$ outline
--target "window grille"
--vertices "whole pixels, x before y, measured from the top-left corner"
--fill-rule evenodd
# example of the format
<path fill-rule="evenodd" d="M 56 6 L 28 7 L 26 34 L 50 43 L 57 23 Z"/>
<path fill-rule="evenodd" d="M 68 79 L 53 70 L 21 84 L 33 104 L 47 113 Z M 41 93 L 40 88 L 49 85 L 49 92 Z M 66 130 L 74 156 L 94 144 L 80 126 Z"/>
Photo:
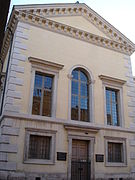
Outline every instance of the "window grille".
<path fill-rule="evenodd" d="M 31 159 L 45 159 L 49 160 L 50 158 L 50 145 L 51 137 L 45 136 L 34 135 L 30 135 L 29 147 L 28 158 Z"/>
<path fill-rule="evenodd" d="M 123 144 L 122 143 L 118 143 L 108 142 L 108 162 L 123 162 Z"/>

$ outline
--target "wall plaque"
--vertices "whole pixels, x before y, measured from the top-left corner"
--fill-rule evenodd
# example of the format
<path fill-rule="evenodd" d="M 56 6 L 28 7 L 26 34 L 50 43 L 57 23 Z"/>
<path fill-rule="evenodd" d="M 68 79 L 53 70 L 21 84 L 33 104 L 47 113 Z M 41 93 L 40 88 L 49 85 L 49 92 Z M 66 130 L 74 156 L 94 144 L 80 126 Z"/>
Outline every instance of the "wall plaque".
<path fill-rule="evenodd" d="M 104 162 L 104 155 L 102 154 L 96 154 L 96 162 Z"/>
<path fill-rule="evenodd" d="M 66 159 L 67 153 L 63 152 L 57 152 L 57 160 L 62 161 L 66 161 Z"/>

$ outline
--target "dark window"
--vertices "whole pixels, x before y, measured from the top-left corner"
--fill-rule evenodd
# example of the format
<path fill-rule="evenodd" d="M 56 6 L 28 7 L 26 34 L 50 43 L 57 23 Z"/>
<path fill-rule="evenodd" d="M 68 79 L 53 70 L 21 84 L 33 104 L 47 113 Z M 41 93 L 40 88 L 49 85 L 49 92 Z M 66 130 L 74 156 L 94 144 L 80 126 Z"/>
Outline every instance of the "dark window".
<path fill-rule="evenodd" d="M 36 73 L 35 76 L 34 92 L 33 95 L 33 101 L 32 114 L 46 116 L 51 116 L 51 112 L 52 98 L 52 87 L 53 77 L 49 76 L 50 75 L 45 75 L 38 73 Z"/>
<path fill-rule="evenodd" d="M 71 106 L 71 119 L 73 120 L 88 121 L 89 119 L 89 89 L 88 78 L 84 71 L 82 69 L 78 69 L 73 70 L 72 75 L 73 76 L 72 81 L 72 89 Z"/>
<path fill-rule="evenodd" d="M 118 90 L 110 89 L 111 88 L 106 88 L 106 104 L 107 120 L 107 124 L 110 125 L 118 126 L 120 125 L 119 122 L 118 105 Z"/>
<path fill-rule="evenodd" d="M 122 163 L 123 161 L 123 144 L 122 143 L 118 143 L 108 142 L 108 162 L 117 162 Z"/>
<path fill-rule="evenodd" d="M 29 146 L 28 158 L 31 159 L 45 159 L 49 160 L 50 158 L 50 147 L 51 137 L 45 136 L 34 135 L 30 135 Z"/>

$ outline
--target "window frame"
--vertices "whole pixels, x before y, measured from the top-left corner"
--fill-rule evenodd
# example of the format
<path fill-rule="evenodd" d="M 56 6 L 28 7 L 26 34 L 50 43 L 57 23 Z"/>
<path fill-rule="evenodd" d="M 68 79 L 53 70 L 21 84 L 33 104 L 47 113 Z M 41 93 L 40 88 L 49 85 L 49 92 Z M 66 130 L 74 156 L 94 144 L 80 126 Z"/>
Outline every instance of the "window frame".
<path fill-rule="evenodd" d="M 99 77 L 102 81 L 103 92 L 104 112 L 104 122 L 105 126 L 114 127 L 123 127 L 125 126 L 124 111 L 123 96 L 123 85 L 127 82 L 124 80 L 120 79 L 107 76 L 103 75 L 99 75 Z M 107 118 L 106 103 L 106 88 L 108 88 L 118 91 L 118 108 L 119 122 L 119 126 L 108 125 L 107 122 Z"/>
<path fill-rule="evenodd" d="M 109 125 L 108 123 L 107 114 L 107 110 L 106 111 L 106 123 L 108 127 L 108 125 L 111 126 L 117 126 L 115 127 L 123 125 L 122 124 L 122 122 L 120 121 L 122 121 L 120 116 L 121 112 L 121 110 L 120 105 L 121 107 L 120 102 L 120 89 L 116 88 L 111 88 L 110 86 L 106 86 L 105 89 L 105 103 L 106 107 L 104 108 L 108 109 L 107 108 L 106 96 L 106 90 L 108 89 L 116 92 L 117 100 L 116 102 L 117 106 L 117 110 L 116 108 L 118 118 L 117 119 L 118 122 L 116 123 L 119 125 L 113 125 L 114 122 L 112 120 L 112 124 Z M 111 105 L 112 107 L 112 104 Z"/>
<path fill-rule="evenodd" d="M 72 87 L 71 89 L 72 85 L 72 71 L 77 68 L 83 69 L 87 76 L 89 81 L 89 94 L 88 92 L 89 96 L 89 120 L 87 121 L 77 121 L 81 123 L 81 122 L 86 123 L 84 122 L 88 123 L 91 122 L 89 123 L 94 123 L 95 119 L 94 121 L 94 85 L 95 81 L 91 72 L 88 68 L 83 65 L 74 65 L 69 71 L 68 77 L 69 79 L 69 85 L 68 98 L 69 96 L 68 101 L 68 119 L 71 120 L 71 105 L 72 91 L 71 93 Z M 72 121 L 74 121 L 73 119 Z"/>
<path fill-rule="evenodd" d="M 72 78 L 71 83 L 76 82 L 78 83 L 78 95 L 72 93 L 72 84 L 71 87 L 71 120 L 83 121 L 84 122 L 89 122 L 90 116 L 89 118 L 90 112 L 89 113 L 90 109 L 89 104 L 90 106 L 89 99 L 90 101 L 89 97 L 90 99 L 89 94 L 89 79 L 86 72 L 85 73 L 84 69 L 80 68 L 75 68 L 72 72 L 75 70 L 79 71 L 78 72 L 78 76 L 79 74 L 78 80 Z M 81 120 L 81 98 L 87 99 L 87 103 L 88 107 L 87 111 L 89 112 L 87 112 L 88 116 L 88 121 L 84 120 Z M 78 105 L 79 103 L 78 110 L 78 119 L 72 119 L 72 96 L 74 97 L 78 97 Z M 87 84 L 87 96 L 82 96 L 81 93 L 81 84 Z M 83 72 L 85 75 L 87 79 L 87 83 L 81 80 L 80 77 L 80 72 Z"/>
<path fill-rule="evenodd" d="M 124 119 L 123 112 L 124 114 L 123 107 L 123 103 L 122 92 L 122 88 L 117 86 L 108 84 L 104 84 L 104 104 L 105 118 L 105 125 L 109 126 L 118 127 L 123 127 L 124 125 Z M 117 99 L 118 97 L 117 101 L 117 105 L 118 117 L 118 124 L 120 125 L 114 126 L 113 124 L 111 125 L 107 124 L 107 115 L 106 104 L 107 106 L 106 101 L 106 88 L 113 89 L 111 90 L 116 90 L 117 92 Z"/>
<path fill-rule="evenodd" d="M 35 77 L 37 73 L 38 74 L 42 75 L 43 79 L 42 80 L 42 87 L 40 88 L 42 93 L 41 97 L 40 106 L 39 112 L 40 114 L 38 115 L 43 116 L 44 116 L 46 115 L 43 115 L 43 100 L 44 96 L 43 95 L 44 91 L 50 91 L 51 93 L 51 109 L 50 116 L 48 116 L 46 117 L 51 117 L 53 112 L 52 113 L 52 108 L 53 94 L 53 84 L 54 76 L 49 74 L 38 72 L 40 71 L 36 71 L 35 73 Z M 45 77 L 47 77 L 47 76 L 52 78 L 52 85 L 51 90 L 49 90 L 45 89 L 43 84 L 44 82 Z M 33 110 L 33 100 L 32 102 L 32 112 Z M 35 86 L 34 84 L 33 95 L 34 93 Z M 35 114 L 31 113 L 33 114 L 31 115 L 37 115 Z M 35 80 L 34 83 L 35 85 Z"/>
<path fill-rule="evenodd" d="M 59 71 L 65 66 L 60 64 L 59 64 L 48 61 L 41 59 L 33 57 L 29 57 L 28 59 L 31 64 L 31 81 L 30 90 L 29 94 L 30 94 L 28 113 L 33 116 L 35 116 L 50 117 L 56 118 L 56 112 L 57 96 L 57 89 L 58 83 Z M 42 74 L 46 74 L 52 76 L 53 76 L 52 93 L 52 103 L 51 112 L 51 116 L 47 116 L 37 115 L 32 114 L 33 98 L 34 89 L 35 77 L 36 72 L 38 72 Z"/>
<path fill-rule="evenodd" d="M 46 130 L 40 129 L 26 128 L 25 131 L 25 138 L 24 153 L 24 163 L 33 164 L 55 164 L 55 156 L 56 140 L 56 132 L 58 131 Z M 50 157 L 49 161 L 48 159 L 33 159 L 28 157 L 29 153 L 29 147 L 30 135 L 36 135 L 48 137 L 51 137 L 50 146 Z"/>
<path fill-rule="evenodd" d="M 114 137 L 104 136 L 105 142 L 105 166 L 112 167 L 123 167 L 127 166 L 127 157 L 126 142 L 126 138 L 120 138 Z M 109 141 L 111 143 L 118 143 L 122 144 L 123 152 L 122 156 L 123 160 L 123 162 L 108 162 L 108 145 Z"/>

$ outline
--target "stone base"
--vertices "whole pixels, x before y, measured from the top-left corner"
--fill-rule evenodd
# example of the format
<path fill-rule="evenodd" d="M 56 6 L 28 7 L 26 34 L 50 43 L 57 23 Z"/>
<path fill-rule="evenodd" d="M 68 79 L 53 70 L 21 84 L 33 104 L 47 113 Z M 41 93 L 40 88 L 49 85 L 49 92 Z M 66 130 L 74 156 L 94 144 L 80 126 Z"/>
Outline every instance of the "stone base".
<path fill-rule="evenodd" d="M 0 171 L 0 180 L 67 180 L 67 174 L 59 173 L 51 174 L 43 173 L 45 174 L 41 173 L 29 173 L 25 172 L 27 173 L 18 172 L 2 171 Z"/>
<path fill-rule="evenodd" d="M 23 172 L 0 171 L 0 180 L 67 180 L 67 174 L 61 173 L 48 174 L 46 173 L 32 173 L 27 172 L 23 173 Z M 99 175 L 95 175 L 95 179 L 90 179 L 93 180 L 112 180 L 110 179 L 115 180 L 135 180 L 135 173 L 130 173 L 132 174 L 116 174 L 118 175 L 114 174 L 113 175 L 111 174 L 106 174 L 108 175 L 103 174 Z"/>
<path fill-rule="evenodd" d="M 131 173 L 127 174 L 129 173 L 125 174 L 127 173 L 123 174 L 122 173 L 120 174 L 99 174 L 101 175 L 97 174 L 95 176 L 95 180 L 135 180 L 135 173 Z"/>

